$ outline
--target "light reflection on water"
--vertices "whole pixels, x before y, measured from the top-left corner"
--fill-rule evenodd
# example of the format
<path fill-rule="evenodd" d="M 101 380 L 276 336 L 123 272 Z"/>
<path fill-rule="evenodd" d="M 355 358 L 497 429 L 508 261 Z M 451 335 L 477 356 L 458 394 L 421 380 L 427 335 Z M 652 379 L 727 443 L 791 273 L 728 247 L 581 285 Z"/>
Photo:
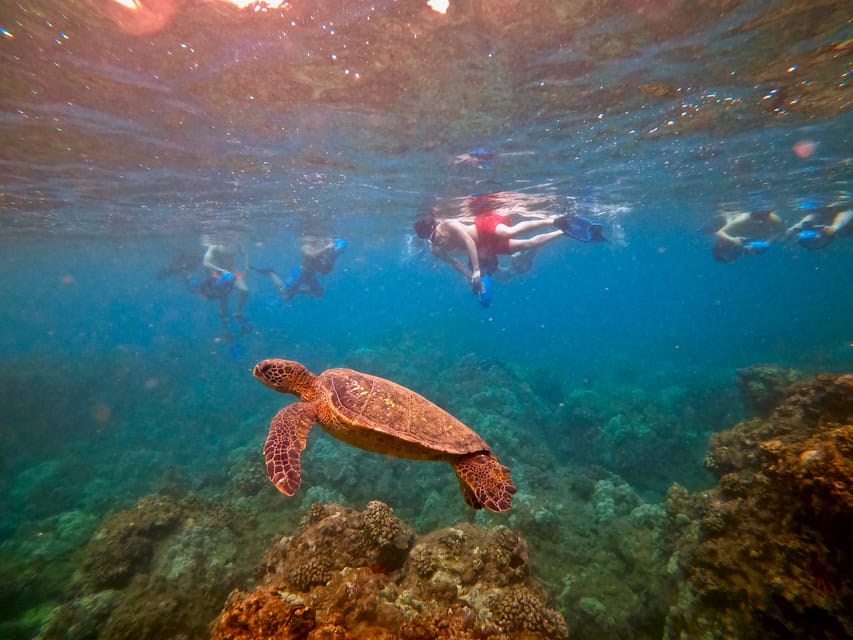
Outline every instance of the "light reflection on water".
<path fill-rule="evenodd" d="M 8 226 L 38 231 L 48 211 L 89 222 L 96 230 L 107 210 L 152 232 L 149 223 L 198 202 L 218 203 L 222 209 L 244 211 L 261 202 L 289 203 L 295 211 L 340 208 L 339 200 L 364 202 L 376 215 L 395 216 L 416 206 L 405 194 L 458 196 L 481 190 L 484 179 L 506 190 L 528 182 L 557 184 L 566 197 L 595 192 L 614 205 L 692 200 L 700 212 L 718 206 L 721 198 L 748 207 L 761 198 L 780 208 L 805 197 L 846 198 L 849 175 L 849 29 L 845 3 L 765 2 L 651 3 L 530 1 L 521 11 L 513 2 L 451 2 L 445 14 L 421 1 L 276 3 L 112 0 L 83 2 L 71 13 L 62 4 L 18 5 L 1 19 L 5 85 L 1 103 L 3 208 L 25 213 L 4 218 Z M 454 165 L 453 158 L 479 146 L 501 151 L 501 159 L 488 167 Z M 318 192 L 317 185 L 338 187 L 334 199 Z M 373 188 L 401 193 L 374 198 Z M 269 218 L 261 211 L 251 211 L 258 224 Z"/>

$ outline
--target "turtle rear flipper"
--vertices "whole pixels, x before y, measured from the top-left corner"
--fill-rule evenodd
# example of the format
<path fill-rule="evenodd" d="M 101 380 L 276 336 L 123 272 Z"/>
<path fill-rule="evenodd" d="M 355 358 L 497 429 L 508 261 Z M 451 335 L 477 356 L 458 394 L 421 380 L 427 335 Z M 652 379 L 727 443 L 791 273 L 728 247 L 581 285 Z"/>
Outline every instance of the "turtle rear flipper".
<path fill-rule="evenodd" d="M 288 496 L 293 496 L 301 483 L 301 453 L 307 445 L 307 437 L 317 417 L 313 405 L 301 402 L 286 407 L 278 412 L 271 421 L 269 433 L 264 446 L 264 454 L 268 476 L 279 491 Z"/>
<path fill-rule="evenodd" d="M 512 497 L 517 491 L 510 477 L 509 469 L 500 463 L 496 456 L 486 451 L 482 451 L 461 456 L 454 465 L 454 470 L 459 478 L 463 496 L 470 507 L 477 509 L 485 507 L 492 511 L 499 512 L 507 510 L 511 507 Z"/>

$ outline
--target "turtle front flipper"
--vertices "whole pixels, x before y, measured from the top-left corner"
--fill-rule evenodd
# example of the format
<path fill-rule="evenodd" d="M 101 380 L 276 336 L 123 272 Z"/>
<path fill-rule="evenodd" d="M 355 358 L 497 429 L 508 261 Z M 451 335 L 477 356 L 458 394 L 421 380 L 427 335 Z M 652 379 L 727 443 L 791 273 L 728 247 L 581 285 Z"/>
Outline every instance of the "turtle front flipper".
<path fill-rule="evenodd" d="M 268 476 L 279 491 L 288 496 L 293 496 L 301 483 L 301 453 L 307 445 L 307 437 L 317 417 L 313 405 L 299 402 L 279 410 L 271 421 L 269 433 L 264 446 L 264 454 Z"/>
<path fill-rule="evenodd" d="M 463 496 L 470 507 L 477 509 L 485 507 L 492 511 L 499 512 L 507 510 L 511 507 L 512 496 L 516 493 L 517 489 L 512 482 L 509 469 L 500 463 L 496 456 L 486 451 L 461 456 L 454 465 L 454 470 L 459 478 Z"/>

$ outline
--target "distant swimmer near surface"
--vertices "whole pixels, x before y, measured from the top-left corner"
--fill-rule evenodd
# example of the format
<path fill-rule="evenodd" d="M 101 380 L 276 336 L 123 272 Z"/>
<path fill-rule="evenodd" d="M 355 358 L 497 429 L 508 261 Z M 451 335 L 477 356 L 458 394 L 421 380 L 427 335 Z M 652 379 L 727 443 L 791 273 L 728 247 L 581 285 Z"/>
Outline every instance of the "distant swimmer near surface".
<path fill-rule="evenodd" d="M 311 237 L 304 240 L 301 251 L 301 264 L 291 271 L 287 279 L 283 281 L 273 269 L 252 267 L 253 271 L 268 275 L 276 287 L 282 300 L 289 302 L 297 295 L 302 294 L 317 298 L 323 298 L 324 290 L 318 278 L 318 274 L 327 275 L 331 272 L 337 259 L 348 245 L 347 241 L 340 238 L 321 238 Z"/>
<path fill-rule="evenodd" d="M 831 243 L 836 236 L 853 235 L 853 209 L 840 210 L 836 207 L 825 207 L 810 212 L 794 225 L 787 230 L 786 237 L 792 237 L 802 246 L 807 249 L 814 250 L 823 249 Z"/>
<path fill-rule="evenodd" d="M 702 231 L 713 234 L 714 242 L 711 255 L 718 261 L 725 263 L 732 263 L 744 255 L 755 255 L 767 251 L 781 234 L 783 223 L 779 216 L 767 209 L 748 212 L 727 212 L 715 217 L 703 226 Z"/>

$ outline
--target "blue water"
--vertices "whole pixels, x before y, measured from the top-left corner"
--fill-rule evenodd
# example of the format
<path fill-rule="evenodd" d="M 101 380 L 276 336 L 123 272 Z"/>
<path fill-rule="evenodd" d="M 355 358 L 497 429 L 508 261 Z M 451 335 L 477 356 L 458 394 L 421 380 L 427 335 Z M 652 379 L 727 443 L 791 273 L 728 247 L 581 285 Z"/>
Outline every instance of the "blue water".
<path fill-rule="evenodd" d="M 11 90 L 2 98 L 0 168 L 0 488 L 0 536 L 5 566 L 35 573 L 66 562 L 56 582 L 3 583 L 2 618 L 16 621 L 28 610 L 61 602 L 75 561 L 100 519 L 156 491 L 230 501 L 235 477 L 253 463 L 262 478 L 260 449 L 274 411 L 292 400 L 258 384 L 250 374 L 255 361 L 273 356 L 299 360 L 316 372 L 339 365 L 359 368 L 410 386 L 470 423 L 514 470 L 520 492 L 538 504 L 563 500 L 558 487 L 537 488 L 537 480 L 591 463 L 626 478 L 645 500 L 659 501 L 673 481 L 695 490 L 710 482 L 701 465 L 709 436 L 747 415 L 734 382 L 737 369 L 767 362 L 813 374 L 853 369 L 853 236 L 841 237 L 821 251 L 809 251 L 788 240 L 728 265 L 714 261 L 702 225 L 722 210 L 774 209 L 788 226 L 826 203 L 850 206 L 849 45 L 827 50 L 851 35 L 845 7 L 832 5 L 819 17 L 805 4 L 746 2 L 729 11 L 689 16 L 657 2 L 622 20 L 613 6 L 557 24 L 541 2 L 521 20 L 501 3 L 480 15 L 471 7 L 441 17 L 418 3 L 318 3 L 289 15 L 196 6 L 198 24 L 183 9 L 159 26 L 117 26 L 117 6 L 80 11 L 12 9 L 0 18 L 0 52 Z M 584 245 L 563 237 L 541 249 L 530 272 L 495 287 L 491 307 L 482 309 L 464 281 L 414 236 L 412 224 L 425 205 L 457 211 L 468 194 L 494 191 L 540 198 L 536 212 L 575 210 L 603 224 L 608 243 Z M 317 431 L 306 451 L 303 495 L 288 499 L 266 486 L 256 510 L 297 519 L 311 484 L 356 506 L 380 498 L 425 529 L 469 517 L 450 472 L 350 451 Z M 250 332 L 225 341 L 214 301 L 192 294 L 177 277 L 157 276 L 180 253 L 202 256 L 201 235 L 229 229 L 244 234 L 252 266 L 273 268 L 284 278 L 299 264 L 302 235 L 320 233 L 347 239 L 347 248 L 322 282 L 326 295 L 282 303 L 268 277 L 248 274 Z M 31 542 L 40 535 L 57 542 L 63 514 L 86 513 L 75 533 L 48 549 Z M 597 397 L 589 434 L 570 411 L 586 391 Z M 615 419 L 642 426 L 647 436 L 601 439 Z M 497 152 L 486 166 L 453 163 L 456 155 L 481 147 Z M 447 500 L 439 514 L 424 509 L 424 486 Z M 419 488 L 400 486 L 400 473 L 415 474 Z"/>

